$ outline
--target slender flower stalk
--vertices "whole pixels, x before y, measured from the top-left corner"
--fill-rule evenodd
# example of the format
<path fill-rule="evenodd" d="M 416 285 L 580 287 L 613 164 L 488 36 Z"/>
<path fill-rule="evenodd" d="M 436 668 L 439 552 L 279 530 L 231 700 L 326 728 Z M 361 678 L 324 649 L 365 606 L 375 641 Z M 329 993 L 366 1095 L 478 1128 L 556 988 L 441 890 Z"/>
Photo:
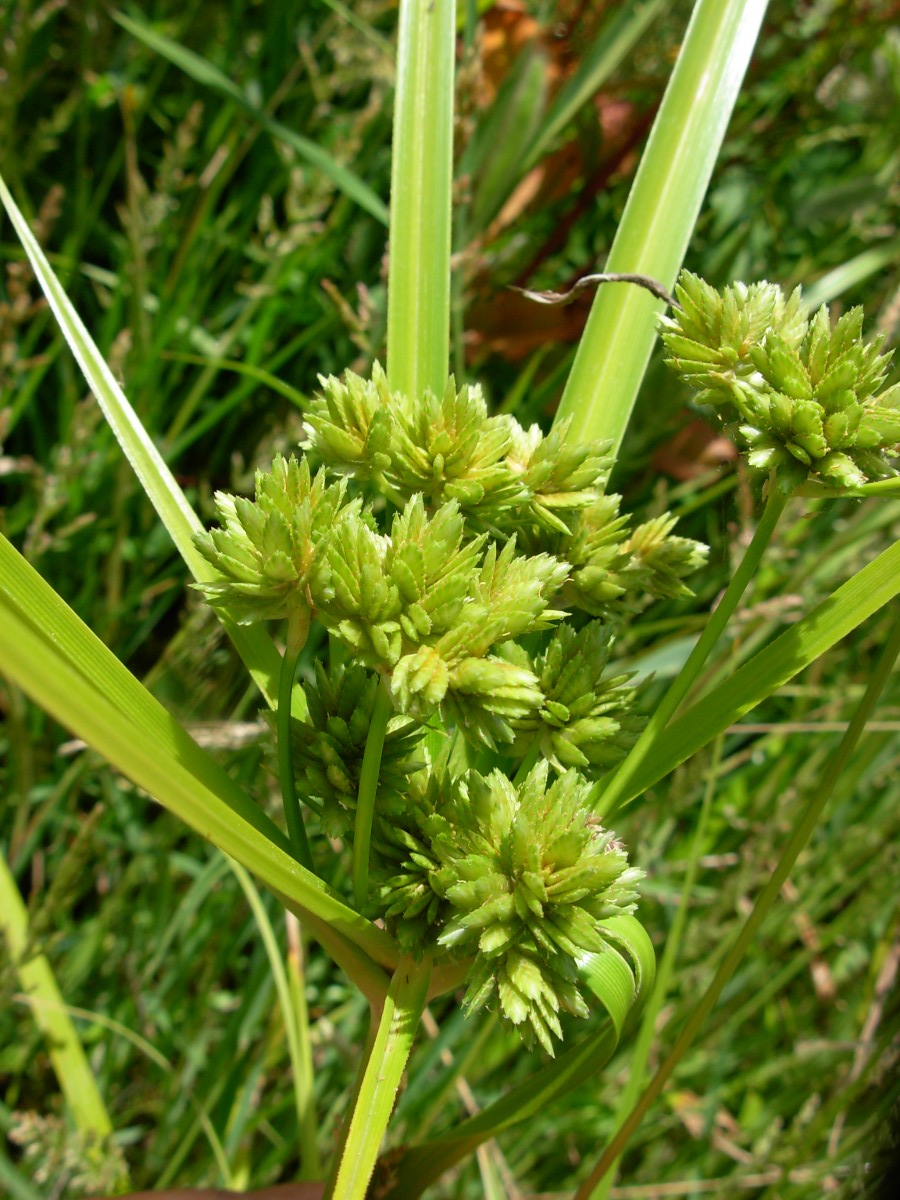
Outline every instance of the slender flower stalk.
<path fill-rule="evenodd" d="M 606 819 L 617 810 L 630 782 L 653 747 L 655 740 L 671 719 L 700 674 L 704 664 L 720 638 L 749 584 L 758 570 L 763 554 L 770 543 L 789 498 L 771 486 L 762 516 L 746 553 L 686 662 L 648 722 L 637 742 L 610 782 L 601 792 L 596 810 L 598 814 Z"/>
<path fill-rule="evenodd" d="M 355 905 L 361 910 L 365 907 L 368 896 L 369 872 L 369 854 L 379 775 L 387 727 L 393 707 L 387 686 L 381 681 L 377 691 L 362 762 L 354 828 L 352 868 L 352 876 Z"/>
<path fill-rule="evenodd" d="M 292 606 L 288 622 L 288 629 L 279 682 L 279 699 L 277 713 L 277 756 L 283 807 L 291 845 L 299 862 L 310 871 L 314 870 L 309 842 L 297 793 L 291 739 L 291 698 L 300 654 L 306 641 L 309 624 L 308 610 Z"/>
<path fill-rule="evenodd" d="M 591 1200 L 595 1188 L 620 1155 L 647 1112 L 658 1097 L 694 1040 L 744 956 L 746 951 L 775 902 L 797 859 L 813 832 L 837 781 L 849 762 L 900 652 L 900 618 L 897 619 L 891 635 L 880 656 L 865 692 L 838 747 L 822 772 L 819 785 L 811 797 L 783 851 L 776 867 L 757 899 L 751 912 L 700 1001 L 694 1009 L 672 1049 L 624 1123 L 606 1148 L 594 1169 L 575 1194 L 574 1200 Z"/>

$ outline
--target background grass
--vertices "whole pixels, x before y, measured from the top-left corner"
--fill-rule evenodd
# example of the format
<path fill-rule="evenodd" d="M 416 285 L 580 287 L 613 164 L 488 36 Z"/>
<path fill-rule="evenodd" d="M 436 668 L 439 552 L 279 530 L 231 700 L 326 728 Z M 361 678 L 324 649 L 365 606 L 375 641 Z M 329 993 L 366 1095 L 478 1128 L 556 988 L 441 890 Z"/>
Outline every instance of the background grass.
<path fill-rule="evenodd" d="M 321 372 L 366 368 L 385 352 L 385 225 L 270 130 L 273 119 L 313 142 L 387 201 L 395 8 L 385 0 L 288 5 L 148 3 L 131 15 L 207 61 L 241 89 L 238 103 L 125 32 L 105 3 L 10 3 L 0 10 L 0 164 L 69 292 L 182 483 L 207 516 L 213 489 L 247 490 L 253 468 L 299 440 L 303 402 Z M 291 1179 L 299 1145 L 285 1040 L 266 952 L 241 890 L 222 860 L 0 681 L 0 838 L 30 908 L 34 943 L 48 955 L 79 1024 L 137 1187 L 224 1182 L 207 1130 L 215 1130 L 235 1185 Z M 777 911 L 698 1044 L 624 1157 L 620 1196 L 821 1196 L 828 1186 L 858 1190 L 897 1100 L 898 824 L 900 692 L 895 681 Z M 690 5 L 668 2 L 532 162 L 534 144 L 612 21 L 637 21 L 640 5 L 559 3 L 495 6 L 461 29 L 453 365 L 522 420 L 548 420 L 558 399 L 587 307 L 540 310 L 503 288 L 510 283 L 561 289 L 605 258 L 639 149 L 663 90 Z M 257 720 L 257 701 L 214 619 L 185 585 L 183 569 L 101 421 L 5 226 L 0 229 L 0 527 L 107 643 L 183 720 L 200 725 L 230 771 L 259 795 L 275 789 L 268 735 Z M 895 340 L 899 319 L 897 151 L 889 120 L 900 93 L 900 48 L 888 3 L 774 3 L 686 264 L 715 282 L 764 277 L 807 286 L 839 307 L 865 302 L 871 325 Z M 863 684 L 883 626 L 873 621 L 723 738 L 681 957 L 650 1065 L 664 1054 L 773 863 Z M 631 668 L 650 674 L 645 703 L 653 702 L 752 531 L 753 497 L 732 453 L 654 360 L 615 478 L 629 508 L 679 511 L 685 531 L 713 548 L 692 602 L 657 605 L 633 624 L 618 649 Z M 718 679 L 887 544 L 897 527 L 891 504 L 794 504 L 734 630 L 703 683 Z M 0 959 L 0 1127 L 16 1139 L 0 1151 L 0 1190 L 21 1198 L 82 1195 L 57 1127 L 35 1121 L 60 1114 L 56 1079 L 8 963 Z M 398 1112 L 398 1139 L 448 1127 L 464 1109 L 439 1057 L 448 1053 L 483 1105 L 533 1065 L 490 1017 L 466 1023 L 449 1000 L 435 1007 L 438 1037 L 417 1050 Z M 630 1051 L 627 1045 L 601 1078 L 535 1127 L 505 1134 L 495 1168 L 529 1194 L 563 1191 L 586 1173 L 609 1134 Z M 619 830 L 647 875 L 640 915 L 660 946 L 674 918 L 712 757 L 692 760 L 622 816 Z M 365 1024 L 365 1005 L 315 950 L 307 972 L 323 1153 L 331 1146 Z M 479 1197 L 485 1188 L 474 1164 L 434 1194 Z M 29 1144 L 49 1167 L 45 1183 L 24 1160 Z M 276 903 L 264 899 L 278 931 L 287 937 Z"/>

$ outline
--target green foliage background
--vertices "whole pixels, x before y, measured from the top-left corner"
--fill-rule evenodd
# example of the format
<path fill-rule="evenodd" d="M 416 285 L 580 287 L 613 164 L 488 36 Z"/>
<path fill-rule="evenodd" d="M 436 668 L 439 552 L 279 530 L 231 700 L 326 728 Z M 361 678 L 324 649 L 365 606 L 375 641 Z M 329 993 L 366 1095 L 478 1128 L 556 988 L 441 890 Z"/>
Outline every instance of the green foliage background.
<path fill-rule="evenodd" d="M 241 89 L 241 103 L 174 65 L 121 28 L 108 5 L 81 0 L 62 6 L 10 1 L 0 11 L 0 164 L 70 294 L 180 480 L 209 519 L 214 488 L 249 491 L 254 468 L 295 445 L 317 374 L 368 368 L 385 341 L 385 226 L 247 111 L 252 109 L 313 140 L 384 199 L 388 198 L 394 7 L 383 0 L 297 4 L 146 4 L 131 15 L 204 58 Z M 13 688 L 0 683 L 0 836 L 68 1002 L 104 1018 L 80 1024 L 137 1186 L 222 1182 L 199 1113 L 219 1133 L 234 1183 L 288 1180 L 297 1163 L 297 1137 L 283 1030 L 257 925 L 222 859 L 64 734 Z M 691 1180 L 720 1180 L 720 1195 L 820 1196 L 827 1178 L 853 1193 L 896 1101 L 898 902 L 900 692 L 895 682 L 770 923 L 622 1164 L 624 1185 L 683 1184 L 678 1196 L 709 1195 Z M 0 528 L 158 697 L 211 740 L 238 781 L 274 791 L 273 765 L 256 699 L 212 615 L 185 586 L 184 571 L 90 399 L 5 225 L 0 230 Z M 864 302 L 871 325 L 895 341 L 900 320 L 897 149 L 889 121 L 900 91 L 900 47 L 887 2 L 773 3 L 686 265 L 714 283 L 767 277 L 843 307 Z M 552 416 L 572 355 L 580 308 L 560 323 L 512 305 L 505 284 L 560 288 L 604 260 L 623 206 L 634 155 L 661 95 L 690 6 L 667 3 L 604 90 L 605 136 L 590 103 L 561 131 L 560 152 L 527 205 L 513 195 L 529 166 L 527 138 L 497 161 L 498 128 L 540 129 L 548 87 L 617 5 L 528 4 L 541 35 L 515 58 L 511 20 L 494 18 L 512 65 L 497 67 L 497 102 L 469 59 L 460 70 L 458 308 L 453 362 L 524 423 Z M 716 966 L 725 940 L 761 884 L 866 679 L 871 647 L 883 639 L 883 618 L 861 631 L 621 817 L 619 829 L 646 875 L 640 914 L 660 945 L 675 913 L 708 772 L 717 779 L 680 964 L 653 1055 L 660 1058 Z M 647 707 L 674 670 L 753 528 L 750 483 L 698 424 L 694 444 L 671 439 L 695 414 L 657 356 L 651 367 L 615 480 L 629 510 L 676 511 L 683 532 L 712 546 L 693 599 L 657 603 L 618 646 L 627 666 L 649 676 Z M 783 528 L 706 683 L 719 681 L 783 624 L 872 557 L 897 531 L 892 504 L 810 503 Z M 434 1009 L 440 1034 L 417 1049 L 397 1114 L 400 1138 L 449 1127 L 463 1110 L 456 1092 L 438 1090 L 437 1057 L 447 1050 L 483 1105 L 530 1064 L 489 1016 L 466 1022 L 450 1002 Z M 558 1192 L 584 1174 L 608 1137 L 628 1061 L 627 1044 L 602 1078 L 533 1127 L 504 1135 L 499 1162 L 530 1192 Z M 53 1133 L 15 1114 L 57 1112 L 57 1084 L 6 962 L 0 975 L 0 1128 L 47 1150 Z M 307 971 L 323 1146 L 330 1146 L 365 1025 L 365 1003 L 314 950 Z M 15 1142 L 0 1150 L 0 1189 L 22 1200 L 41 1195 Z M 484 1184 L 471 1166 L 434 1195 L 481 1196 Z M 61 1150 L 54 1182 L 80 1195 Z"/>

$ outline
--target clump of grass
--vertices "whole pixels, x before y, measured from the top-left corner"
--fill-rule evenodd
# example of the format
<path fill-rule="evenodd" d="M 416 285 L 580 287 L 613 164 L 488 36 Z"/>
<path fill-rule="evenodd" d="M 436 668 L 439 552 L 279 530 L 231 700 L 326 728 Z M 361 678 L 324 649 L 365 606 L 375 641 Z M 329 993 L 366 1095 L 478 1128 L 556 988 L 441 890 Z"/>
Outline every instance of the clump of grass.
<path fill-rule="evenodd" d="M 350 364 L 366 375 L 382 340 L 388 312 L 378 276 L 378 223 L 343 201 L 335 203 L 334 181 L 324 182 L 266 139 L 277 122 L 309 130 L 306 114 L 317 112 L 329 151 L 372 181 L 387 126 L 378 100 L 386 76 L 366 69 L 376 77 L 365 97 L 353 62 L 385 62 L 379 36 L 387 20 L 376 5 L 363 16 L 374 22 L 347 48 L 328 45 L 329 30 L 303 27 L 303 62 L 331 64 L 307 95 L 297 85 L 284 55 L 252 53 L 253 38 L 236 48 L 228 67 L 273 100 L 266 109 L 252 94 L 204 93 L 204 112 L 223 104 L 210 125 L 186 104 L 174 115 L 146 92 L 124 89 L 111 74 L 93 90 L 96 122 L 123 119 L 125 134 L 125 235 L 110 274 L 92 272 L 93 293 L 80 295 L 92 326 L 110 337 L 126 318 L 132 323 L 134 344 L 118 343 L 113 372 L 122 372 L 143 422 L 160 441 L 191 496 L 206 489 L 186 457 L 191 450 L 202 450 L 214 488 L 247 494 L 254 465 L 267 469 L 274 450 L 289 452 L 300 438 L 270 427 L 270 406 L 261 420 L 245 418 L 242 405 L 275 372 L 309 383 Z M 297 948 L 292 942 L 287 977 L 295 998 L 271 1017 L 272 954 L 281 908 L 263 899 L 251 925 L 236 906 L 219 857 L 190 849 L 176 820 L 159 815 L 147 821 L 140 796 L 122 778 L 100 774 L 80 750 L 50 790 L 42 741 L 48 723 L 9 686 L 10 772 L 19 800 L 10 857 L 23 883 L 28 862 L 39 888 L 43 867 L 62 880 L 74 861 L 66 851 L 84 811 L 101 797 L 105 813 L 93 818 L 103 858 L 97 897 L 56 892 L 55 921 L 81 949 L 57 958 L 66 996 L 102 979 L 99 1002 L 115 1025 L 86 1024 L 86 1037 L 94 1049 L 103 1094 L 113 1098 L 116 1129 L 141 1140 L 140 1181 L 162 1185 L 178 1177 L 238 1184 L 316 1170 L 316 1150 L 331 1145 L 349 1064 L 347 1046 L 362 1045 L 365 1003 L 324 955 L 311 957 L 304 980 L 315 1020 L 307 1031 L 297 990 Z M 639 731 L 615 708 L 601 712 L 602 696 L 560 692 L 547 630 L 532 632 L 508 660 L 498 657 L 509 688 L 481 688 L 490 701 L 472 718 L 474 692 L 454 687 L 441 694 L 442 658 L 415 625 L 400 636 L 404 670 L 396 662 L 369 661 L 361 683 L 345 660 L 340 625 L 356 623 L 359 645 L 351 641 L 351 654 L 376 654 L 366 619 L 355 613 L 331 611 L 335 601 L 317 593 L 313 607 L 330 622 L 328 645 L 319 623 L 299 655 L 303 691 L 292 690 L 296 639 L 284 661 L 278 737 L 281 747 L 293 743 L 293 761 L 278 790 L 292 792 L 295 767 L 300 797 L 315 801 L 307 814 L 317 866 L 331 890 L 298 886 L 286 840 L 257 810 L 279 812 L 270 782 L 260 782 L 258 749 L 228 751 L 223 757 L 231 784 L 181 742 L 156 710 L 130 690 L 95 644 L 87 654 L 71 628 L 62 639 L 65 657 L 38 698 L 61 719 L 88 723 L 92 709 L 115 727 L 111 695 L 131 723 L 117 743 L 101 735 L 98 743 L 123 772 L 145 771 L 122 747 L 152 729 L 156 747 L 145 755 L 145 765 L 175 745 L 182 757 L 171 766 L 192 764 L 177 801 L 160 776 L 141 775 L 141 780 L 207 834 L 214 820 L 218 837 L 300 910 L 311 933 L 322 942 L 383 1016 L 376 1048 L 392 1074 L 410 1049 L 401 1014 L 414 1012 L 423 1002 L 421 965 L 399 958 L 385 939 L 338 900 L 363 893 L 361 863 L 332 853 L 319 829 L 347 838 L 354 823 L 365 760 L 376 779 L 373 867 L 376 885 L 395 901 L 398 888 L 412 886 L 416 897 L 404 892 L 405 909 L 390 916 L 396 935 L 401 918 L 420 919 L 407 907 L 427 899 L 442 931 L 457 925 L 445 914 L 452 882 L 440 878 L 441 870 L 458 870 L 458 851 L 449 854 L 444 867 L 429 856 L 443 850 L 448 835 L 439 822 L 447 797 L 431 812 L 427 805 L 416 828 L 390 823 L 392 796 L 405 796 L 422 761 L 435 762 L 452 726 L 481 732 L 484 746 L 466 748 L 466 737 L 458 738 L 454 753 L 466 757 L 452 768 L 454 781 L 473 771 L 467 801 L 452 795 L 452 811 L 462 813 L 500 762 L 501 780 L 520 775 L 520 787 L 535 751 L 552 761 L 553 769 L 587 765 L 600 775 L 614 765 Z M 681 862 L 698 864 L 699 882 L 684 890 L 683 905 L 694 904 L 703 918 L 688 923 L 681 971 L 670 977 L 674 1028 L 690 1014 L 733 913 L 765 886 L 804 796 L 830 770 L 823 750 L 808 753 L 808 734 L 788 732 L 795 723 L 824 732 L 822 721 L 844 723 L 858 684 L 889 635 L 883 623 L 865 625 L 855 636 L 854 670 L 837 696 L 813 670 L 809 683 L 793 694 L 788 681 L 822 649 L 827 650 L 840 630 L 874 612 L 891 590 L 883 559 L 865 568 L 873 552 L 890 550 L 890 505 L 851 508 L 846 500 L 806 500 L 782 512 L 771 509 L 758 551 L 769 549 L 753 568 L 745 567 L 748 595 L 731 588 L 727 604 L 718 606 L 724 627 L 660 704 L 660 682 L 647 684 L 639 708 L 652 715 L 671 710 L 692 686 L 711 700 L 701 709 L 690 708 L 640 774 L 632 762 L 610 780 L 598 802 L 604 813 L 629 799 L 627 778 L 636 776 L 646 789 L 639 808 L 617 811 L 615 825 L 647 876 L 640 915 L 660 944 L 664 931 L 647 899 L 669 905 L 681 884 Z M 635 1182 L 756 1172 L 775 1190 L 785 1178 L 797 1189 L 821 1190 L 824 1181 L 843 1181 L 848 1156 L 872 1134 L 856 1103 L 883 1071 L 894 1018 L 880 1000 L 884 973 L 875 964 L 890 957 L 894 929 L 878 884 L 891 874 L 891 732 L 869 734 L 868 751 L 855 753 L 832 801 L 833 814 L 811 844 L 807 862 L 800 862 L 795 926 L 762 927 L 769 952 L 749 949 L 715 1028 L 715 1054 L 685 1056 L 679 1068 L 680 1091 L 669 1093 L 670 1106 L 639 1134 L 623 1168 Z M 43 479 L 40 511 L 31 495 L 20 495 L 9 532 L 21 542 L 26 526 L 33 531 L 28 549 L 44 573 L 76 602 L 123 658 L 139 670 L 156 662 L 181 614 L 183 570 L 159 532 L 149 538 L 131 475 L 117 466 L 113 440 L 96 435 L 94 410 L 82 405 L 79 382 L 53 342 L 44 362 L 32 363 L 27 352 L 15 368 L 15 378 L 29 380 L 8 431 L 38 462 L 51 464 Z M 412 1048 L 409 1086 L 396 1112 L 395 1138 L 411 1142 L 438 1135 L 400 1160 L 400 1185 L 408 1191 L 422 1185 L 422 1170 L 456 1164 L 492 1131 L 502 1131 L 503 1153 L 479 1154 L 481 1184 L 475 1183 L 472 1169 L 449 1187 L 487 1189 L 512 1173 L 554 1189 L 570 1173 L 571 1156 L 596 1144 L 598 1132 L 611 1138 L 620 1065 L 599 1080 L 598 1064 L 613 1051 L 602 1005 L 611 1003 L 607 979 L 578 985 L 595 1014 L 584 1026 L 597 1039 L 593 1059 L 582 1046 L 572 1047 L 578 1025 L 565 1026 L 566 1046 L 581 1054 L 570 1078 L 592 1077 L 592 1088 L 573 1091 L 555 1110 L 545 1106 L 557 1093 L 552 1074 L 536 1086 L 527 1057 L 489 1021 L 463 1026 L 450 993 L 463 979 L 457 964 L 436 962 L 430 988 L 441 1031 L 434 1054 L 455 1054 L 458 1066 L 442 1077 L 433 1070 L 433 1053 L 427 1047 Z M 705 603 L 713 598 L 725 554 L 716 497 L 724 482 L 716 476 L 650 496 L 652 472 L 628 484 L 623 504 L 600 513 L 592 529 L 591 557 L 581 565 L 584 587 L 567 580 L 569 598 L 590 596 L 589 582 L 625 597 L 617 619 L 615 678 L 657 670 L 663 676 L 687 656 L 686 642 L 702 624 Z M 434 278 L 424 281 L 411 270 L 405 282 L 397 277 L 416 250 L 415 238 L 394 230 L 390 294 L 398 305 L 388 331 L 388 374 L 394 373 L 379 410 L 389 410 L 393 394 L 419 403 L 427 385 L 438 399 L 444 393 L 450 291 L 443 249 L 431 258 Z M 639 511 L 649 497 L 642 528 L 660 531 L 665 546 L 668 507 L 683 515 L 688 535 L 712 543 L 714 562 L 697 577 L 698 603 L 680 594 L 678 585 L 637 621 L 626 582 L 654 562 L 652 539 L 640 545 L 646 561 L 636 561 L 635 547 L 624 549 L 620 512 Z M 152 668 L 155 687 L 192 716 L 191 686 L 200 665 L 209 683 L 209 703 L 236 720 L 255 702 L 225 644 L 191 600 L 190 622 L 180 640 L 185 669 L 163 660 Z M 445 480 L 435 473 L 435 456 L 448 450 L 408 443 L 429 455 L 430 474 L 417 474 L 390 443 L 372 442 L 364 479 L 358 461 L 351 473 L 350 495 L 375 502 L 362 527 L 383 539 L 391 527 L 389 507 L 422 492 L 431 504 L 430 516 L 440 507 Z M 508 396 L 506 386 L 512 370 L 502 363 L 487 393 L 516 418 L 490 428 L 527 430 L 553 394 L 554 370 L 566 372 L 565 351 L 544 349 L 520 374 Z M 523 103 L 533 115 L 546 108 L 547 128 L 566 110 L 552 105 L 534 63 L 545 68 L 542 49 L 518 67 L 484 131 L 482 147 L 490 146 L 490 128 L 520 117 Z M 528 522 L 535 521 L 533 488 L 518 548 L 572 561 L 576 486 L 559 508 L 544 501 L 567 494 L 559 484 L 559 464 L 547 461 L 555 488 L 536 503 L 560 523 L 551 546 L 546 529 L 538 536 Z M 747 672 L 729 690 L 728 677 L 779 629 L 779 615 L 802 610 L 795 597 L 802 593 L 806 605 L 826 605 L 760 661 L 773 669 L 767 683 L 746 691 Z M 844 1053 L 840 1040 L 851 1041 L 864 1026 L 874 1031 L 875 1050 L 844 1069 L 832 1087 L 817 1088 L 810 1097 L 806 1064 Z M 256 632 L 230 626 L 255 679 L 274 704 L 278 691 L 278 654 Z M 457 1071 L 487 1099 L 511 1085 L 509 1097 L 470 1125 L 443 1102 Z M 467 508 L 468 544 L 510 533 L 496 526 L 497 513 L 458 478 L 462 490 L 454 502 Z M 727 739 L 709 787 L 703 777 L 707 765 L 701 753 L 662 788 L 663 771 L 676 764 L 683 744 L 699 745 L 717 730 Z M 481 237 L 484 214 L 496 211 L 498 175 L 485 157 L 467 218 L 470 235 Z M 58 436 L 47 438 L 39 398 L 41 371 L 59 371 L 65 401 Z M 349 728 L 360 709 L 374 714 L 379 675 L 396 684 L 393 701 L 406 711 L 387 717 L 383 742 L 368 731 L 375 721 Z M 554 642 L 562 658 L 582 649 L 593 663 L 591 685 L 609 648 L 608 631 L 599 639 L 577 626 Z M 523 232 L 559 224 L 552 206 L 518 212 L 515 222 L 490 232 L 498 247 Z M 148 145 L 143 113 L 151 114 L 162 139 L 161 164 L 148 191 L 139 175 L 140 147 Z M 430 296 L 430 324 L 421 337 L 410 338 L 397 298 Z M 291 1058 L 299 1087 L 291 1103 L 283 1080 L 285 1023 L 300 1032 L 300 1042 L 312 1048 Z M 512 1123 L 537 1098 L 548 1114 L 542 1120 L 549 1143 L 537 1153 L 533 1134 Z M 396 849 L 387 850 L 390 833 L 402 848 L 431 864 L 410 860 L 421 876 L 401 882 L 385 867 Z M 151 1083 L 130 1093 L 120 1085 L 138 1059 L 162 1044 L 166 1058 L 153 1057 Z M 377 1149 L 377 1127 L 351 1122 L 344 1162 L 361 1161 L 356 1148 Z M 758 204 L 736 219 L 732 241 L 718 239 L 709 259 L 720 270 L 742 232 L 753 227 Z M 48 596 L 29 588 L 13 559 L 3 560 L 22 597 L 49 621 Z M 830 599 L 836 572 L 865 571 L 857 587 L 867 601 L 848 610 L 850 590 Z M 254 25 L 257 46 L 282 47 L 276 17 L 246 14 Z M 192 215 L 188 237 L 173 237 L 159 214 L 175 202 Z M 356 679 L 357 692 L 370 698 L 350 711 L 331 701 L 338 679 Z M 168 514 L 176 543 L 195 572 L 191 531 L 197 526 Z M 18 1026 L 27 1035 L 21 1051 L 10 1052 L 15 1080 L 25 1078 L 28 1048 L 36 1045 L 23 1012 Z M 858 989 L 862 1007 L 844 1009 L 839 1021 L 826 973 L 834 986 Z M 128 949 L 128 988 L 103 949 L 111 937 Z M 788 40 L 799 35 L 788 25 L 773 53 L 785 70 L 799 70 Z M 824 1046 L 808 1046 L 802 1034 L 828 1015 L 834 1035 Z M 78 445 L 89 447 L 89 460 L 52 449 L 82 424 Z M 716 800 L 693 843 L 689 840 L 701 791 Z M 450 204 L 446 161 L 428 182 L 441 205 Z M 391 1097 L 363 1079 L 380 1122 L 388 1120 Z M 98 689 L 82 691 L 84 663 L 104 662 Z M 750 533 L 751 491 L 739 475 L 743 532 Z M 504 186 L 532 169 L 525 141 Z M 834 607 L 845 613 L 825 636 L 806 641 Z M 553 246 L 543 260 L 549 287 L 561 284 Z M 322 102 L 336 88 L 343 99 L 358 97 L 368 103 L 358 115 L 354 106 Z M 69 245 L 73 261 L 89 222 L 75 219 Z M 847 253 L 864 244 L 865 230 L 847 222 Z M 281 419 L 292 400 L 309 401 L 280 380 Z M 21 1194 L 27 1195 L 28 1179 L 7 1160 L 1 1161 Z M 242 196 L 253 198 L 241 216 L 232 200 L 240 166 Z M 48 336 L 47 316 L 27 327 L 37 346 Z M 343 1195 L 360 1186 L 359 1178 L 338 1175 L 334 1187 Z M 33 1090 L 40 1106 L 53 1084 L 46 1070 Z M 762 733 L 747 725 L 744 705 L 756 702 Z M 262 266 L 265 286 L 237 300 L 242 285 L 257 280 Z M 596 436 L 616 439 L 622 435 L 622 415 Z M 490 466 L 523 462 L 522 450 L 498 456 Z M 11 657 L 4 663 L 24 687 L 38 687 L 24 678 Z M 36 643 L 27 674 L 37 680 L 41 672 Z M 112 414 L 117 411 L 115 391 L 98 391 Z M 348 322 L 334 349 L 321 339 Z M 271 934 L 265 951 L 254 930 L 265 929 L 267 912 Z M 752 99 L 737 121 L 759 120 Z M 701 1143 L 695 1139 L 700 1120 L 715 1134 Z M 329 278 L 329 297 L 318 298 L 316 280 Z M 56 706 L 61 688 L 73 701 L 65 713 Z M 737 868 L 727 888 L 718 887 L 721 871 Z M 772 980 L 772 957 L 791 956 Z M 727 223 L 727 206 L 715 205 L 713 220 Z M 374 474 L 390 480 L 390 492 L 372 486 Z M 420 977 L 413 988 L 405 986 L 400 968 Z M 643 435 L 639 430 L 625 446 L 631 458 Z M 441 52 L 437 42 L 418 46 L 426 57 Z M 824 1144 L 832 1160 L 812 1170 Z M 637 1087 L 643 1068 L 638 1057 L 630 1070 Z M 309 1104 L 312 1060 L 316 1062 L 313 1109 Z M 314 660 L 332 656 L 333 667 L 314 669 Z M 890 200 L 871 191 L 872 211 Z M 754 1027 L 754 1052 L 749 1054 L 745 1027 Z M 356 292 L 356 279 L 369 278 L 369 293 Z M 195 1002 L 198 995 L 212 998 L 212 1012 Z M 457 330 L 466 292 L 457 292 Z M 192 807 L 192 795 L 203 793 L 207 807 Z M 835 964 L 827 960 L 830 947 L 843 948 Z M 449 436 L 449 447 L 458 452 L 465 439 Z M 499 269 L 509 271 L 505 252 L 496 254 Z M 17 102 L 28 103 L 28 93 L 17 84 Z M 409 125 L 410 149 L 422 132 Z M 335 433 L 353 434 L 343 417 Z M 180 66 L 202 69 L 183 53 Z M 332 469 L 349 470 L 346 461 L 331 460 Z M 84 191 L 72 193 L 83 207 L 89 203 Z M 456 364 L 463 363 L 462 341 L 457 339 Z M 23 648 L 29 621 L 13 627 L 21 632 Z M 588 715 L 572 710 L 586 697 Z M 424 180 L 412 205 L 424 203 Z M 171 43 L 156 43 L 174 61 Z M 251 791 L 258 809 L 237 793 Z M 111 187 L 116 174 L 112 164 L 104 186 Z M 201 629 L 202 650 L 190 644 Z M 396 387 L 398 373 L 414 383 Z M 803 985 L 811 966 L 814 989 Z M 619 413 L 628 414 L 630 399 L 624 398 Z M 648 315 L 641 318 L 645 331 L 653 329 Z M 47 153 L 53 142 L 34 140 Z M 476 435 L 476 449 L 485 448 L 484 436 Z M 610 1011 L 616 1028 L 622 1011 Z"/>

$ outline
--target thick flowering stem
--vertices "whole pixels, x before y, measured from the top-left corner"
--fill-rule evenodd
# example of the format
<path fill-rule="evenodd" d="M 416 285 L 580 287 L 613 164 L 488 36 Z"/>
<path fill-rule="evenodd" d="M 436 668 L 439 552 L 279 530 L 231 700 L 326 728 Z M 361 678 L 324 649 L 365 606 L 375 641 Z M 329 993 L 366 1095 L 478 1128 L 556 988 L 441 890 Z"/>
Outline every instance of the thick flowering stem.
<path fill-rule="evenodd" d="M 307 608 L 293 608 L 289 617 L 287 639 L 280 672 L 277 717 L 277 746 L 279 779 L 286 822 L 292 849 L 299 862 L 308 870 L 313 871 L 312 858 L 296 788 L 290 732 L 291 722 L 291 699 L 299 656 L 305 644 L 309 626 L 309 614 Z"/>
<path fill-rule="evenodd" d="M 687 660 L 624 762 L 600 796 L 596 812 L 606 818 L 617 809 L 631 780 L 647 756 L 657 737 L 668 723 L 696 680 L 706 660 L 718 641 L 750 582 L 756 573 L 765 550 L 771 540 L 789 498 L 770 482 L 767 502 L 758 526 L 744 557 Z"/>
<path fill-rule="evenodd" d="M 373 1045 L 355 1102 L 336 1179 L 328 1194 L 329 1200 L 364 1200 L 382 1141 L 394 1104 L 400 1081 L 412 1048 L 420 1017 L 425 1005 L 431 973 L 431 959 L 416 962 L 411 956 L 400 960 L 379 1018 Z"/>
<path fill-rule="evenodd" d="M 352 868 L 354 899 L 357 908 L 362 910 L 368 898 L 369 864 L 369 853 L 377 787 L 387 726 L 393 707 L 387 687 L 382 680 L 377 691 L 361 767 L 354 828 Z"/>

